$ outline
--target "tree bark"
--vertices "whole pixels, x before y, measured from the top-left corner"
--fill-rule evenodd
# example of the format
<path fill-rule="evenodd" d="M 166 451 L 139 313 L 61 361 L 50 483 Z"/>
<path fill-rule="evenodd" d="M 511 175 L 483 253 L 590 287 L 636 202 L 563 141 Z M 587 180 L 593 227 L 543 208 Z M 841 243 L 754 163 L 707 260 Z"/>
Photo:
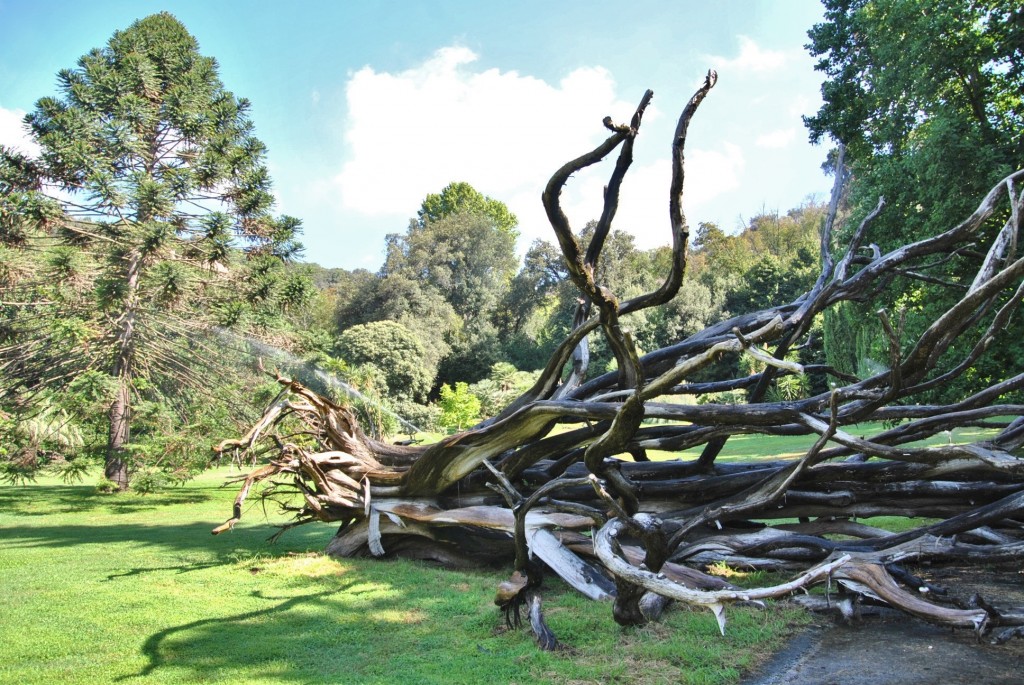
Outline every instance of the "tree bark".
<path fill-rule="evenodd" d="M 131 440 L 131 390 L 133 375 L 134 339 L 138 300 L 139 282 L 143 257 L 135 250 L 128 258 L 125 286 L 126 292 L 116 344 L 117 354 L 110 375 L 117 383 L 115 397 L 109 410 L 109 425 L 108 444 L 104 470 L 105 477 L 116 485 L 119 490 L 128 490 L 130 474 L 130 462 L 126 446 Z"/>

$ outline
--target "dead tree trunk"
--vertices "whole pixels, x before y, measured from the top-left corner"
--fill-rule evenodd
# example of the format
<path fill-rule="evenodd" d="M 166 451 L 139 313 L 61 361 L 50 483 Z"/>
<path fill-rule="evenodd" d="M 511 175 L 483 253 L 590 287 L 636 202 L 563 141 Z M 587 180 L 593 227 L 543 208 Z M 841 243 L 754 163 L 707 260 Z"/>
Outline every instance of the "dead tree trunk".
<path fill-rule="evenodd" d="M 594 314 L 577 317 L 574 330 L 558 348 L 535 385 L 498 416 L 430 446 L 401 447 L 372 440 L 361 431 L 352 413 L 284 377 L 282 394 L 248 435 L 219 447 L 252 450 L 269 443 L 274 458 L 245 478 L 232 518 L 214 533 L 234 525 L 251 488 L 258 485 L 265 496 L 284 495 L 298 525 L 318 520 L 341 524 L 327 552 L 340 556 L 397 554 L 449 563 L 512 562 L 518 575 L 498 595 L 508 617 L 527 604 L 541 627 L 537 587 L 545 567 L 594 600 L 613 599 L 615 620 L 627 624 L 648 621 L 668 599 L 709 607 L 724 631 L 726 604 L 778 597 L 831 577 L 854 592 L 935 622 L 985 632 L 1024 624 L 1024 612 L 936 604 L 897 583 L 899 562 L 930 560 L 960 563 L 1018 560 L 1024 556 L 1024 461 L 1015 454 L 1024 442 L 1024 406 L 1003 399 L 1024 388 L 1024 369 L 1008 369 L 1005 379 L 952 405 L 916 405 L 915 395 L 960 376 L 994 343 L 1024 296 L 1024 261 L 1013 252 L 1021 227 L 1024 170 L 1010 175 L 992 189 L 972 215 L 942 233 L 885 253 L 863 244 L 866 229 L 885 206 L 881 199 L 841 252 L 833 248 L 833 231 L 846 178 L 841 156 L 821 244 L 821 273 L 811 290 L 793 302 L 723 321 L 671 346 L 640 356 L 620 322 L 624 315 L 671 301 L 683 281 L 688 233 L 681 204 L 684 181 L 684 147 L 689 121 L 717 79 L 711 72 L 681 114 L 673 141 L 669 214 L 674 260 L 660 288 L 623 302 L 594 278 L 650 94 L 646 92 L 628 126 L 603 121 L 612 134 L 600 146 L 559 168 L 546 187 L 543 202 L 574 283 Z M 977 243 L 994 216 L 1007 217 L 977 261 L 976 276 L 957 301 L 915 340 L 903 339 L 885 311 L 878 312 L 890 343 L 890 369 L 862 381 L 823 367 L 807 370 L 783 357 L 807 336 L 815 316 L 843 301 L 861 300 L 895 278 L 927 278 L 928 267 Z M 580 244 L 558 202 L 571 175 L 619 149 L 618 158 L 606 189 L 604 210 L 588 246 Z M 717 463 L 716 456 L 727 439 L 740 434 L 811 435 L 816 441 L 799 459 L 766 463 Z M 767 588 L 740 591 L 698 570 L 720 560 L 735 566 L 790 571 L 796 578 Z M 827 374 L 836 385 L 827 393 L 787 402 L 767 402 L 765 390 L 776 376 L 811 373 Z M 752 355 L 767 365 L 757 376 L 697 384 L 688 380 L 723 355 Z M 572 358 L 591 334 L 604 336 L 618 363 L 618 371 L 586 380 Z M 742 386 L 752 388 L 746 405 L 669 404 L 663 398 Z M 997 425 L 993 436 L 971 444 L 922 446 L 921 441 L 959 426 Z M 940 519 L 906 533 L 892 534 L 856 522 L 856 518 L 880 515 Z M 677 452 L 704 445 L 701 458 L 635 463 L 625 455 L 653 449 Z M 849 428 L 871 420 L 899 424 L 869 437 L 858 437 Z M 315 446 L 288 440 L 290 421 L 317 438 Z M 537 628 L 543 645 L 554 646 L 554 637 Z"/>

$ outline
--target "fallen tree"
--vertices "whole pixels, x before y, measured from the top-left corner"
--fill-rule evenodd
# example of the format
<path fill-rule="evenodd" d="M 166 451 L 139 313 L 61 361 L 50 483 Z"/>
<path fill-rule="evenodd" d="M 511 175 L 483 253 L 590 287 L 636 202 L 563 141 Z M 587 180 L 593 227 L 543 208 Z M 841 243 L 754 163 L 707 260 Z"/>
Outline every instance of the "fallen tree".
<path fill-rule="evenodd" d="M 1019 170 L 994 186 L 972 215 L 941 233 L 884 253 L 863 241 L 884 200 L 854 229 L 844 250 L 835 250 L 833 237 L 847 176 L 841 152 L 827 218 L 821 232 L 821 272 L 812 289 L 795 301 L 720 322 L 678 343 L 640 356 L 621 317 L 671 301 L 683 281 L 688 233 L 682 210 L 685 140 L 690 119 L 717 79 L 712 71 L 683 110 L 674 134 L 669 210 L 674 260 L 659 289 L 623 302 L 594 278 L 645 110 L 653 94 L 647 91 L 628 126 L 603 120 L 611 135 L 599 146 L 556 171 L 542 198 L 573 282 L 582 294 L 571 333 L 555 352 L 535 385 L 499 415 L 432 445 L 394 445 L 367 437 L 351 411 L 280 375 L 282 393 L 248 434 L 217 448 L 272 456 L 244 479 L 232 516 L 215 534 L 233 527 L 252 488 L 280 499 L 296 518 L 288 527 L 318 521 L 341 524 L 326 552 L 333 555 L 402 555 L 450 564 L 511 563 L 516 573 L 499 587 L 497 601 L 513 624 L 524 604 L 543 648 L 557 644 L 541 615 L 538 587 L 547 568 L 593 600 L 611 600 L 617 622 L 637 625 L 656 617 L 670 600 L 711 608 L 725 631 L 725 605 L 783 596 L 818 582 L 835 580 L 847 595 L 829 604 L 848 614 L 854 600 L 882 602 L 929 621 L 1007 637 L 1024 623 L 1024 612 L 980 600 L 962 607 L 931 600 L 928 584 L 906 571 L 902 564 L 932 560 L 965 564 L 1019 560 L 1024 554 L 1024 461 L 1015 454 L 1024 442 L 1024 405 L 1012 403 L 1024 384 L 1024 369 L 1008 369 L 1005 378 L 951 405 L 919 404 L 913 398 L 964 373 L 994 344 L 1024 297 L 1024 260 L 1014 255 L 1024 201 Z M 938 282 L 933 269 L 954 257 L 975 262 L 974 279 L 959 286 L 958 299 L 921 334 L 909 340 L 892 311 L 877 312 L 889 342 L 889 368 L 860 380 L 823 365 L 805 368 L 785 358 L 807 339 L 815 316 L 841 302 L 861 300 L 900 278 Z M 572 175 L 619 149 L 618 158 L 605 191 L 604 210 L 588 245 L 580 245 L 559 205 L 560 192 Z M 748 434 L 816 436 L 812 446 L 798 459 L 741 463 L 716 460 L 729 437 Z M 796 574 L 795 579 L 767 588 L 739 589 L 700 570 L 715 562 Z M 820 374 L 830 379 L 832 390 L 793 401 L 769 401 L 772 381 L 789 374 Z M 694 375 L 726 355 L 753 355 L 764 369 L 750 376 L 695 383 Z M 618 361 L 616 371 L 588 378 L 588 335 L 602 335 Z M 704 394 L 746 387 L 745 404 L 683 404 L 664 401 L 671 396 Z M 938 519 L 904 533 L 890 533 L 856 521 L 879 515 Z M 921 442 L 968 425 L 990 427 L 988 438 L 968 444 Z M 703 447 L 698 458 L 646 461 L 646 450 L 678 452 Z M 880 420 L 893 427 L 863 438 L 850 427 Z"/>

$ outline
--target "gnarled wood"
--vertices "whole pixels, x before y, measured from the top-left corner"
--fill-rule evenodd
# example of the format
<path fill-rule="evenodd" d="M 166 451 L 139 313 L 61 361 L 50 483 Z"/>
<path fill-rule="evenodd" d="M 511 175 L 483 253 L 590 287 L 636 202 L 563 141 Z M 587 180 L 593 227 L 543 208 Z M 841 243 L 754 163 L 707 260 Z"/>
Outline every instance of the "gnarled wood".
<path fill-rule="evenodd" d="M 845 250 L 832 244 L 847 176 L 841 161 L 821 240 L 821 273 L 810 291 L 793 301 L 721 322 L 665 348 L 639 356 L 622 322 L 624 315 L 668 302 L 678 291 L 685 268 L 688 231 L 682 209 L 685 140 L 689 122 L 717 79 L 711 72 L 680 115 L 672 147 L 673 178 L 669 198 L 673 260 L 659 289 L 624 302 L 595 276 L 651 92 L 645 93 L 628 126 L 605 121 L 611 137 L 554 173 L 543 194 L 545 209 L 582 300 L 571 331 L 556 350 L 536 384 L 497 416 L 430 446 L 393 446 L 366 436 L 350 411 L 281 376 L 282 394 L 246 437 L 222 442 L 219 450 L 270 451 L 275 458 L 246 477 L 225 530 L 237 521 L 250 490 L 281 499 L 296 516 L 293 526 L 318 520 L 342 524 L 327 552 L 339 555 L 406 555 L 453 564 L 480 562 L 514 563 L 518 574 L 498 591 L 507 616 L 525 606 L 542 647 L 557 644 L 541 618 L 539 591 L 545 566 L 592 599 L 613 599 L 616 619 L 629 624 L 653 620 L 670 600 L 711 608 L 724 632 L 726 604 L 777 597 L 832 579 L 847 586 L 839 605 L 852 617 L 862 596 L 932 622 L 984 632 L 1024 624 L 1024 611 L 1011 608 L 941 606 L 899 586 L 899 579 L 914 584 L 913 574 L 889 574 L 887 564 L 918 561 L 954 563 L 1021 559 L 1024 554 L 1024 416 L 1024 368 L 1007 369 L 1003 379 L 949 406 L 922 404 L 914 397 L 963 375 L 996 342 L 1024 299 L 1024 261 L 1012 253 L 1021 231 L 1024 171 L 1015 172 L 994 186 L 972 215 L 944 232 L 886 252 L 863 246 L 871 222 L 886 209 L 883 200 L 854 230 Z M 803 367 L 784 360 L 788 351 L 803 343 L 816 316 L 839 303 L 860 300 L 901 278 L 940 283 L 929 271 L 953 256 L 976 261 L 975 275 L 960 297 L 914 340 L 907 339 L 885 310 L 878 315 L 889 345 L 889 369 L 861 380 L 819 365 Z M 574 173 L 618 150 L 601 217 L 589 245 L 581 245 L 560 207 L 559 195 Z M 732 435 L 805 435 L 813 445 L 797 459 L 723 464 L 717 455 Z M 798 573 L 796 579 L 763 588 L 739 589 L 701 572 L 711 563 Z M 781 375 L 823 373 L 835 384 L 831 391 L 790 401 L 767 401 L 766 390 Z M 694 381 L 718 359 L 751 354 L 765 369 L 750 376 Z M 586 379 L 586 339 L 599 334 L 617 358 L 617 371 Z M 746 387 L 749 401 L 739 405 L 672 403 L 664 398 Z M 938 518 L 896 535 L 854 519 L 877 515 Z M 702 448 L 701 457 L 633 463 L 628 456 Z M 940 439 L 959 427 L 989 427 L 988 436 L 963 445 Z M 291 422 L 315 438 L 316 446 L 290 444 L 282 427 Z M 865 436 L 862 423 L 883 421 L 900 424 Z"/>

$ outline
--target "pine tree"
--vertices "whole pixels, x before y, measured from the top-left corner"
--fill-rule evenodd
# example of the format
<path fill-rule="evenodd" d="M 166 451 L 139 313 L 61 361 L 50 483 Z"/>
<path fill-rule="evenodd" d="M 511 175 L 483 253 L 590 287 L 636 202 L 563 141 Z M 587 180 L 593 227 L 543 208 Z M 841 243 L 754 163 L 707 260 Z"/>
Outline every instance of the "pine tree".
<path fill-rule="evenodd" d="M 265 146 L 254 135 L 249 102 L 227 91 L 219 78 L 216 60 L 200 54 L 197 41 L 175 17 L 164 12 L 139 20 L 78 60 L 77 66 L 58 73 L 59 96 L 41 98 L 24 122 L 43 152 L 37 161 L 9 150 L 0 150 L 0 239 L 12 245 L 45 247 L 47 273 L 30 285 L 37 305 L 21 317 L 0 357 L 5 392 L 63 385 L 87 369 L 101 369 L 116 381 L 108 412 L 109 431 L 104 474 L 124 490 L 132 467 L 126 451 L 131 440 L 132 406 L 140 385 L 166 392 L 203 386 L 202 367 L 193 362 L 199 351 L 190 331 L 205 323 L 237 321 L 244 293 L 266 300 L 273 289 L 251 276 L 248 287 L 217 287 L 238 272 L 229 265 L 240 253 L 257 265 L 292 257 L 302 248 L 296 239 L 301 224 L 292 217 L 272 218 L 271 180 L 264 163 Z M 75 329 L 63 344 L 52 337 L 55 320 Z"/>

